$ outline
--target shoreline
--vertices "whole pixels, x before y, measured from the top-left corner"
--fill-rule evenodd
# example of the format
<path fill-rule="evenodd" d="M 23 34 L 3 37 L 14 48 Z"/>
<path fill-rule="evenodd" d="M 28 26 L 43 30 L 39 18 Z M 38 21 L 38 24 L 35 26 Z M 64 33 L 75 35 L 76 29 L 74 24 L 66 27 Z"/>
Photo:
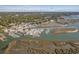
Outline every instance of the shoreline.
<path fill-rule="evenodd" d="M 54 34 L 58 34 L 65 33 L 74 33 L 79 32 L 79 29 L 71 28 L 64 28 L 60 29 L 57 29 L 53 31 Z"/>

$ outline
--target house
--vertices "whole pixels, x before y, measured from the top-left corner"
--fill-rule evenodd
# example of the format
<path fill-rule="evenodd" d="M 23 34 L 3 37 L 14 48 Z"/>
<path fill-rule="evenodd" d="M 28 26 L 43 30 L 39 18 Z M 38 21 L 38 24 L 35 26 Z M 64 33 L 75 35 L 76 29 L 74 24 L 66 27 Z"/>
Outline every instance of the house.
<path fill-rule="evenodd" d="M 52 18 L 50 21 L 51 22 L 55 22 Z"/>

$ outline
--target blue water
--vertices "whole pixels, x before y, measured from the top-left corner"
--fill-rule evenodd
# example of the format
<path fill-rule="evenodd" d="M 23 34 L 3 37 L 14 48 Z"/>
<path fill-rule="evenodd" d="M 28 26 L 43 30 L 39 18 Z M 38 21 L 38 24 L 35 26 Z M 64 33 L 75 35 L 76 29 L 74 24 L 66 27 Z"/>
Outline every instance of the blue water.
<path fill-rule="evenodd" d="M 79 19 L 79 15 L 72 15 L 68 16 L 64 16 L 65 20 L 68 19 Z"/>
<path fill-rule="evenodd" d="M 51 33 L 47 34 L 44 33 L 46 32 L 43 32 L 40 37 L 41 39 L 54 40 L 79 40 L 79 32 L 71 33 L 67 33 L 55 34 Z M 66 27 L 70 28 L 74 28 L 79 29 L 79 23 L 73 23 L 75 24 L 70 24 L 67 26 Z"/>
<path fill-rule="evenodd" d="M 68 33 L 56 34 L 49 34 L 51 33 L 47 34 L 43 33 L 42 32 L 41 39 L 54 40 L 79 40 L 79 32 L 75 33 Z"/>
<path fill-rule="evenodd" d="M 76 32 L 76 33 L 61 33 L 61 34 L 53 34 L 53 33 L 48 33 L 47 35 L 44 31 L 39 38 L 39 39 L 46 39 L 46 40 L 79 40 L 79 32 Z M 12 38 L 12 37 L 9 37 L 9 36 L 6 38 L 6 41 L 3 42 L 2 41 L 0 42 L 0 49 L 6 46 L 6 45 L 8 45 L 13 39 L 16 39 L 16 40 L 20 38 Z M 79 29 L 79 23 L 69 24 L 67 27 L 69 27 L 69 28 L 76 28 Z M 28 38 L 28 39 L 32 39 L 32 37 L 27 36 L 22 38 L 22 37 L 20 39 L 23 39 L 23 38 L 27 39 Z M 38 39 L 38 38 L 35 38 L 35 39 Z M 33 38 L 34 39 L 34 38 Z"/>

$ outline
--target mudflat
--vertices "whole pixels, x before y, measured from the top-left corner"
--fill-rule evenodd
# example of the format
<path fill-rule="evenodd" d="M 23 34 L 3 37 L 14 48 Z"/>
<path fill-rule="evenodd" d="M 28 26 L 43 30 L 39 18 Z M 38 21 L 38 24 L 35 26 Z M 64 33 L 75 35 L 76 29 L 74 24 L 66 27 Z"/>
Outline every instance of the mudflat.
<path fill-rule="evenodd" d="M 74 54 L 75 52 L 75 54 L 79 53 L 79 41 L 57 41 L 43 40 L 15 40 L 11 42 L 11 44 L 10 42 L 8 47 L 5 51 L 5 53 L 12 54 Z"/>

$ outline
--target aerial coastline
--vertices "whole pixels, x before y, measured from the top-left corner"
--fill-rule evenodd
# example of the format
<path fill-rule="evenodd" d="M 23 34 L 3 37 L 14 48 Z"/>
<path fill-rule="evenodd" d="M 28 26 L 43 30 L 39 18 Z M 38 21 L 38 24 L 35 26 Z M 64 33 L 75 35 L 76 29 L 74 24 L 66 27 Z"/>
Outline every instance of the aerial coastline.
<path fill-rule="evenodd" d="M 33 6 L 7 6 L 3 5 L 5 6 L 0 6 L 0 54 L 3 50 L 3 53 L 79 53 L 79 6 L 39 6 L 41 5 Z M 24 49 L 21 51 L 19 50 Z"/>

